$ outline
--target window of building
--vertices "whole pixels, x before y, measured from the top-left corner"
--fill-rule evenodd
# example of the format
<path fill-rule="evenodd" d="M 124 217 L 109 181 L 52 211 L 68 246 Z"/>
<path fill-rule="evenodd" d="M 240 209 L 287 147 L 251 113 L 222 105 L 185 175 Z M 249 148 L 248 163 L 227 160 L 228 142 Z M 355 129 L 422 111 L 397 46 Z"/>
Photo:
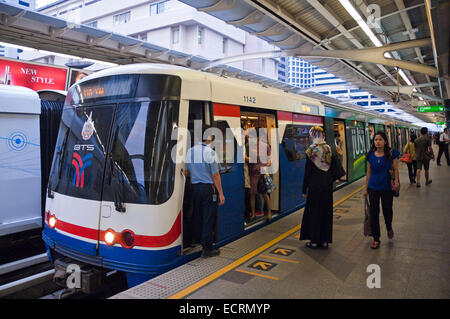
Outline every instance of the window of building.
<path fill-rule="evenodd" d="M 128 12 L 121 13 L 113 16 L 113 25 L 118 25 L 128 23 L 130 20 L 131 15 L 131 11 L 126 11 Z"/>
<path fill-rule="evenodd" d="M 154 3 L 150 5 L 150 16 L 160 14 L 166 11 L 167 11 L 168 7 L 167 5 L 168 1 L 161 1 L 163 2 Z"/>
<path fill-rule="evenodd" d="M 348 93 L 348 90 L 338 90 L 334 91 L 331 91 L 331 94 L 337 94 Z"/>
<path fill-rule="evenodd" d="M 86 26 L 92 27 L 94 28 L 98 28 L 98 21 L 92 21 L 94 22 L 87 23 Z"/>
<path fill-rule="evenodd" d="M 201 45 L 203 41 L 204 31 L 205 30 L 201 27 L 198 27 L 198 35 L 197 33 L 198 44 Z"/>
<path fill-rule="evenodd" d="M 25 1 L 19 0 L 18 4 L 26 7 L 30 7 L 30 3 L 29 3 Z"/>
<path fill-rule="evenodd" d="M 225 54 L 228 52 L 228 39 L 224 37 L 223 36 L 222 45 L 222 53 Z"/>
<path fill-rule="evenodd" d="M 172 27 L 171 31 L 172 33 L 172 44 L 176 44 L 179 43 L 180 31 L 180 30 L 179 26 L 175 26 L 177 27 Z"/>

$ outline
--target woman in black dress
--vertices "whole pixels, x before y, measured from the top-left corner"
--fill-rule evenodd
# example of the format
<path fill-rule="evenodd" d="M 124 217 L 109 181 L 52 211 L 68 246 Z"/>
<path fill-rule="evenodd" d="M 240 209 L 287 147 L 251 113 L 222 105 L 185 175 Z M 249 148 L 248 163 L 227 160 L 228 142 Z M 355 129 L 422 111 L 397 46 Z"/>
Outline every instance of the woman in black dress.
<path fill-rule="evenodd" d="M 300 236 L 300 240 L 311 240 L 305 245 L 309 248 L 328 248 L 328 244 L 332 242 L 333 210 L 333 191 L 332 193 L 333 178 L 331 169 L 332 155 L 331 147 L 324 141 L 325 134 L 321 127 L 315 126 L 309 132 L 313 140 L 313 144 L 307 149 L 306 154 L 307 155 L 302 194 L 306 199 L 306 205 L 304 211 Z"/>

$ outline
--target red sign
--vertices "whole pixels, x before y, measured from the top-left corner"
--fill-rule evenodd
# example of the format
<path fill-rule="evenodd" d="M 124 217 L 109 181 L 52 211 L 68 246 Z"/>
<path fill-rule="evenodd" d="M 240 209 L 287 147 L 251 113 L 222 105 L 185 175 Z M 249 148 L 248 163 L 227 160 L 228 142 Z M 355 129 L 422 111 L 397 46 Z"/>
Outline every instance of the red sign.
<path fill-rule="evenodd" d="M 293 113 L 293 122 L 300 122 L 314 124 L 323 124 L 323 118 L 321 117 L 309 115 L 299 114 Z"/>
<path fill-rule="evenodd" d="M 36 91 L 44 89 L 61 90 L 65 90 L 66 85 L 67 69 L 40 65 L 21 62 L 8 60 L 0 60 L 0 83 L 27 87 Z"/>

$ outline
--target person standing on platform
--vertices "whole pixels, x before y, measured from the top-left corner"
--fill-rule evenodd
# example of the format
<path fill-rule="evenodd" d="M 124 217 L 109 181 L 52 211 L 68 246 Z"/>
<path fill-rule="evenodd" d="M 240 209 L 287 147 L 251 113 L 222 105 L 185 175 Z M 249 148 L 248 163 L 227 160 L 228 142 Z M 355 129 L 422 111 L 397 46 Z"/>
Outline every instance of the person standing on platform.
<path fill-rule="evenodd" d="M 445 128 L 443 133 L 441 133 L 439 139 L 438 143 L 439 147 L 439 150 L 437 158 L 437 165 L 440 166 L 440 161 L 442 154 L 445 154 L 447 165 L 450 166 L 450 161 L 448 147 L 450 141 L 449 137 L 448 130 L 449 129 Z"/>
<path fill-rule="evenodd" d="M 303 216 L 300 236 L 300 240 L 311 240 L 305 246 L 312 249 L 321 248 L 328 248 L 328 244 L 332 242 L 333 212 L 333 177 L 331 169 L 332 157 L 332 152 L 331 148 L 324 140 L 325 136 L 323 128 L 316 126 L 310 129 L 309 133 L 314 143 L 306 150 L 307 157 L 302 191 L 303 197 L 306 197 L 306 203 Z"/>
<path fill-rule="evenodd" d="M 389 239 L 393 239 L 394 233 L 392 228 L 393 212 L 393 197 L 394 195 L 391 183 L 391 173 L 394 177 L 394 186 L 398 191 L 399 187 L 399 175 L 398 162 L 399 152 L 389 147 L 387 135 L 380 131 L 375 134 L 371 148 L 366 157 L 367 161 L 366 188 L 363 193 L 364 196 L 369 196 L 370 216 L 370 222 L 372 234 L 374 240 L 370 248 L 375 249 L 380 248 L 380 226 L 379 222 L 380 204 L 380 198 L 382 203 L 383 214 Z"/>
<path fill-rule="evenodd" d="M 416 153 L 417 167 L 416 179 L 417 183 L 416 185 L 418 188 L 422 186 L 420 184 L 422 165 L 425 171 L 426 185 L 432 184 L 432 180 L 429 177 L 429 168 L 430 160 L 434 159 L 434 156 L 431 144 L 431 139 L 428 135 L 428 130 L 426 127 L 422 127 L 420 131 L 422 135 L 414 141 L 415 153 Z"/>
<path fill-rule="evenodd" d="M 412 163 L 406 163 L 408 168 L 409 179 L 411 184 L 412 184 L 416 183 L 415 177 L 416 179 L 417 166 L 417 162 L 415 156 L 414 142 L 416 138 L 416 136 L 412 134 L 410 137 L 410 141 L 406 144 L 403 150 L 403 153 L 411 154 Z"/>
<path fill-rule="evenodd" d="M 217 155 L 210 146 L 215 136 L 206 136 L 204 142 L 200 143 L 189 149 L 186 155 L 186 166 L 187 174 L 191 175 L 192 192 L 194 207 L 194 222 L 202 222 L 202 229 L 201 242 L 203 249 L 202 257 L 207 257 L 218 256 L 221 250 L 213 248 L 215 223 L 217 212 L 217 206 L 223 205 L 225 201 L 221 183 L 221 179 L 219 169 L 219 161 Z M 204 126 L 203 135 L 208 127 Z"/>

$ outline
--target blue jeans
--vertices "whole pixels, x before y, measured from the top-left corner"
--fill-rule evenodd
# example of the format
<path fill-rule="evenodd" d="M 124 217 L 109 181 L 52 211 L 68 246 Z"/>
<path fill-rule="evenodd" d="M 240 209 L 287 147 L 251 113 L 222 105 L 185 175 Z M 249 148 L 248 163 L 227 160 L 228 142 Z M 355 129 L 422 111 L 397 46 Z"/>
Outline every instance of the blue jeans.
<path fill-rule="evenodd" d="M 213 184 L 207 184 L 199 183 L 197 184 L 192 184 L 194 207 L 194 223 L 197 225 L 202 224 L 201 230 L 202 228 L 201 243 L 204 251 L 208 251 L 212 250 L 215 237 L 215 228 L 218 204 L 217 197 Z"/>

